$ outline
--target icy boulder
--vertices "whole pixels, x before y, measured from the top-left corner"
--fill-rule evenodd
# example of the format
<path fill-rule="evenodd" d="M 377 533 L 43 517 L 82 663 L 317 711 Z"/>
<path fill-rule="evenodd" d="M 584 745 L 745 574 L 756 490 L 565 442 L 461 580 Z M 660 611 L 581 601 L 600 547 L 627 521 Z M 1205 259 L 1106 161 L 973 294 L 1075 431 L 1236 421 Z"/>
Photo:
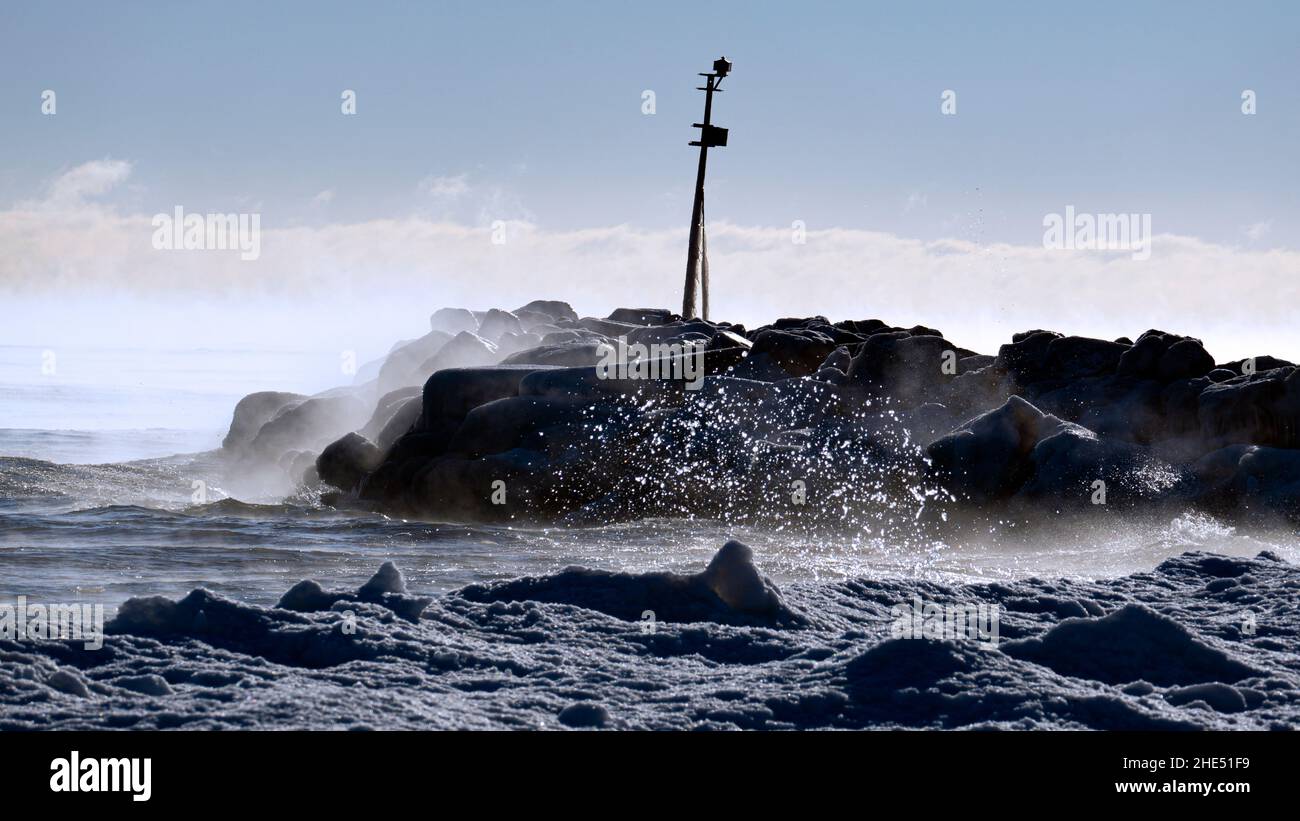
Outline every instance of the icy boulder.
<path fill-rule="evenodd" d="M 752 548 L 733 540 L 727 542 L 718 552 L 700 577 L 721 600 L 734 610 L 752 613 L 778 613 L 783 607 L 779 593 L 766 577 L 761 575 L 754 563 Z"/>
<path fill-rule="evenodd" d="M 420 338 L 399 346 L 388 355 L 378 373 L 377 391 L 382 395 L 403 388 L 419 384 L 426 375 L 422 371 L 423 363 L 436 355 L 453 339 L 453 335 L 436 328 Z"/>
<path fill-rule="evenodd" d="M 315 461 L 315 468 L 320 479 L 328 484 L 345 491 L 354 489 L 363 477 L 377 468 L 382 459 L 382 454 L 377 447 L 364 437 L 356 433 L 348 433 L 326 447 Z"/>
<path fill-rule="evenodd" d="M 1234 682 L 1260 673 L 1247 665 L 1199 639 L 1187 627 L 1140 604 L 1130 604 L 1102 618 L 1067 618 L 1039 637 L 1004 643 L 1001 649 L 1009 655 L 1043 665 L 1061 674 L 1115 684 L 1143 680 L 1162 686 L 1198 684 L 1208 682 Z"/>
<path fill-rule="evenodd" d="M 756 568 L 751 549 L 738 541 L 728 541 L 703 571 L 692 575 L 663 572 L 635 574 L 576 568 L 545 577 L 529 577 L 483 585 L 470 585 L 457 593 L 470 601 L 535 601 L 574 605 L 631 621 L 644 620 L 648 611 L 657 622 L 714 622 L 732 624 L 797 624 L 804 619 L 785 604 L 777 587 Z"/>
<path fill-rule="evenodd" d="M 117 645 L 133 645 L 135 636 L 166 642 L 194 640 L 238 655 L 263 658 L 271 663 L 293 668 L 324 669 L 353 661 L 409 655 L 416 652 L 408 638 L 384 625 L 415 623 L 431 601 L 393 590 L 405 589 L 395 568 L 387 564 L 373 580 L 356 593 L 324 591 L 316 582 L 301 582 L 283 596 L 278 609 L 266 609 L 233 601 L 199 588 L 178 601 L 157 597 L 131 599 L 123 604 L 115 618 L 104 626 Z M 148 695 L 166 695 L 155 683 L 116 679 L 114 685 Z"/>
<path fill-rule="evenodd" d="M 564 320 L 576 321 L 579 317 L 572 307 L 567 302 L 554 300 L 534 300 L 513 312 L 519 314 L 525 312 L 538 313 L 546 315 L 553 321 Z"/>
<path fill-rule="evenodd" d="M 461 308 L 442 308 L 432 314 L 430 321 L 431 329 L 453 335 L 466 331 L 475 333 L 479 324 L 477 319 L 471 311 Z"/>
<path fill-rule="evenodd" d="M 270 391 L 262 391 L 247 395 L 237 403 L 233 415 L 231 425 L 222 445 L 226 451 L 239 452 L 247 448 L 262 427 L 285 408 L 296 405 L 307 399 L 305 395 L 294 393 Z"/>
<path fill-rule="evenodd" d="M 983 414 L 929 446 L 927 452 L 932 461 L 934 471 L 961 496 L 978 500 L 1004 498 L 1019 489 L 1032 473 L 1031 453 L 1039 442 L 1066 429 L 1089 435 L 1085 429 L 1044 413 L 1019 396 L 1011 396 L 1002 407 Z"/>
<path fill-rule="evenodd" d="M 343 591 L 327 591 L 319 583 L 309 580 L 301 581 L 284 594 L 276 606 L 281 609 L 303 612 L 317 612 L 331 609 L 340 602 L 361 602 L 381 605 L 404 619 L 415 622 L 432 600 L 407 594 L 404 577 L 392 562 L 385 562 L 374 576 L 354 593 Z"/>
<path fill-rule="evenodd" d="M 364 424 L 368 416 L 367 406 L 354 396 L 344 394 L 340 395 L 320 395 L 283 409 L 262 426 L 248 447 L 249 454 L 272 462 L 291 450 L 305 450 L 318 451 L 342 435 Z"/>

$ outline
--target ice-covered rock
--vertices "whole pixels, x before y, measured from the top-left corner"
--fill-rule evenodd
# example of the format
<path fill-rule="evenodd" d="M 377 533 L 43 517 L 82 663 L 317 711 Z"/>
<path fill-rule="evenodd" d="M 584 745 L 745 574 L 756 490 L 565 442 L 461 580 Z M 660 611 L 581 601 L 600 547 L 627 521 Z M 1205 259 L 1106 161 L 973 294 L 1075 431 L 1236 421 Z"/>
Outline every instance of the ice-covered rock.
<path fill-rule="evenodd" d="M 391 561 L 383 563 L 378 572 L 352 594 L 346 591 L 327 591 L 319 583 L 312 580 L 301 581 L 283 595 L 276 606 L 282 609 L 303 612 L 315 612 L 329 610 L 342 602 L 362 602 L 381 605 L 406 620 L 415 622 L 431 600 L 427 598 L 408 595 L 404 578 L 395 565 Z"/>
<path fill-rule="evenodd" d="M 265 424 L 287 407 L 297 404 L 308 398 L 301 394 L 272 391 L 264 391 L 250 394 L 239 401 L 234 410 L 230 428 L 223 441 L 223 449 L 236 453 L 244 451 Z"/>
<path fill-rule="evenodd" d="M 174 693 L 167 681 L 160 676 L 155 674 L 136 676 L 128 676 L 112 680 L 113 685 L 142 695 L 155 696 L 166 696 Z"/>
<path fill-rule="evenodd" d="M 498 309 L 492 309 L 487 311 L 480 321 L 477 333 L 482 338 L 498 343 L 504 334 L 521 334 L 524 330 L 518 318 L 513 313 Z"/>
<path fill-rule="evenodd" d="M 368 415 L 365 405 L 357 397 L 346 395 L 313 397 L 283 409 L 262 426 L 247 448 L 247 453 L 255 458 L 273 461 L 290 450 L 307 450 L 316 452 L 345 433 L 363 425 Z"/>
<path fill-rule="evenodd" d="M 567 302 L 555 300 L 533 300 L 515 311 L 516 314 L 523 312 L 533 312 L 547 315 L 553 321 L 567 320 L 574 321 L 578 320 L 578 315 Z"/>
<path fill-rule="evenodd" d="M 75 672 L 65 669 L 60 669 L 52 674 L 45 682 L 48 686 L 60 692 L 82 698 L 90 698 L 90 693 L 82 677 Z"/>
<path fill-rule="evenodd" d="M 752 548 L 734 540 L 728 542 L 719 550 L 703 573 L 703 579 L 718 597 L 732 609 L 745 613 L 771 614 L 779 612 L 784 608 L 779 593 L 769 580 L 761 575 L 754 563 Z"/>
<path fill-rule="evenodd" d="M 1140 335 L 1132 347 L 1127 350 L 1121 358 L 1117 371 L 1121 375 L 1142 378 L 1154 379 L 1164 384 L 1180 379 L 1193 378 L 1205 375 L 1216 368 L 1213 357 L 1207 353 L 1199 340 L 1152 329 Z"/>
<path fill-rule="evenodd" d="M 406 592 L 405 580 L 400 572 L 390 560 L 382 564 L 379 570 L 370 580 L 357 591 L 358 598 L 365 600 L 376 600 L 385 593 L 402 594 Z"/>
<path fill-rule="evenodd" d="M 957 373 L 956 368 L 945 369 L 945 355 L 955 366 L 958 353 L 954 344 L 937 335 L 914 335 L 904 331 L 888 333 L 877 333 L 868 338 L 854 357 L 847 372 L 848 384 L 860 387 L 877 396 L 889 398 L 892 402 L 908 407 L 942 396 L 945 387 Z"/>
<path fill-rule="evenodd" d="M 478 320 L 471 311 L 461 308 L 442 308 L 431 314 L 430 323 L 432 330 L 438 331 L 453 336 L 462 332 L 477 332 L 479 325 Z"/>
<path fill-rule="evenodd" d="M 1202 436 L 1206 441 L 1225 444 L 1253 444 L 1287 448 L 1300 448 L 1300 368 L 1278 368 L 1273 370 L 1235 377 L 1227 381 L 1209 386 L 1199 394 L 1198 414 Z"/>
<path fill-rule="evenodd" d="M 629 574 L 579 568 L 571 568 L 553 576 L 531 577 L 484 585 L 471 585 L 457 594 L 473 601 L 507 601 L 530 600 L 567 603 L 589 608 L 629 621 L 639 621 L 649 612 L 655 620 L 667 622 L 712 621 L 727 623 L 798 623 L 802 617 L 785 605 L 777 588 L 755 567 L 751 548 L 739 542 L 729 541 L 718 552 L 704 571 L 689 575 L 670 573 Z"/>
<path fill-rule="evenodd" d="M 560 723 L 573 728 L 604 728 L 611 725 L 612 719 L 607 709 L 602 705 L 589 702 L 578 702 L 569 705 L 559 712 L 557 717 Z"/>
<path fill-rule="evenodd" d="M 651 308 L 618 308 L 611 312 L 607 318 L 612 321 L 637 325 L 661 325 L 671 321 L 677 316 L 667 309 Z"/>
<path fill-rule="evenodd" d="M 1032 473 L 1031 455 L 1039 442 L 1066 429 L 1079 428 L 1043 412 L 1018 396 L 1012 396 L 1003 406 L 976 417 L 961 428 L 936 441 L 927 448 L 935 472 L 964 498 L 977 500 L 1005 498 L 1020 488 Z M 1079 429 L 1079 435 L 1086 435 L 1086 429 Z"/>
<path fill-rule="evenodd" d="M 348 491 L 353 490 L 360 482 L 362 478 L 376 469 L 381 462 L 382 454 L 380 450 L 363 436 L 356 433 L 349 433 L 325 447 L 315 462 L 316 473 L 320 480 L 341 490 Z"/>
<path fill-rule="evenodd" d="M 1095 501 L 1096 482 L 1105 482 L 1108 504 L 1149 508 L 1189 503 L 1216 515 L 1243 514 L 1259 507 L 1300 519 L 1286 453 L 1214 454 L 1232 446 L 1300 450 L 1300 369 L 1264 355 L 1218 368 L 1197 339 L 1156 330 L 1111 341 L 1035 329 L 1016 334 L 993 357 L 967 350 L 926 326 L 897 327 L 878 319 L 832 321 L 825 316 L 786 317 L 750 330 L 720 320 L 684 319 L 663 309 L 617 309 L 606 318 L 578 317 L 567 303 L 539 299 L 515 311 L 443 309 L 433 316 L 434 331 L 394 347 L 374 383 L 309 397 L 256 393 L 239 403 L 227 440 L 233 492 L 242 496 L 316 491 L 321 480 L 358 494 L 321 496 L 330 505 L 359 505 L 389 513 L 493 521 L 587 521 L 600 510 L 623 519 L 657 515 L 716 516 L 744 522 L 780 515 L 805 523 L 871 519 L 904 511 L 934 520 L 992 503 L 1057 510 Z M 604 368 L 607 351 L 690 343 L 703 345 L 703 377 Z M 521 483 L 508 505 L 485 505 L 483 484 L 509 480 Z M 796 480 L 819 488 L 795 510 L 781 500 Z M 662 487 L 687 474 L 697 476 L 696 490 L 670 500 Z M 372 453 L 344 434 L 356 432 L 384 455 L 372 469 Z M 371 411 L 363 421 L 351 403 L 359 399 Z"/>
<path fill-rule="evenodd" d="M 1062 674 L 1114 684 L 1143 680 L 1159 685 L 1183 685 L 1206 682 L 1233 682 L 1261 673 L 1194 635 L 1187 627 L 1140 604 L 1128 604 L 1103 618 L 1066 618 L 1039 637 L 1004 643 L 1001 650 L 1010 655 L 1040 663 Z"/>
<path fill-rule="evenodd" d="M 388 355 L 380 369 L 377 378 L 376 388 L 378 393 L 385 394 L 407 387 L 420 384 L 427 375 L 423 368 L 424 364 L 446 347 L 454 336 L 442 330 L 433 330 L 422 337 L 399 346 Z"/>

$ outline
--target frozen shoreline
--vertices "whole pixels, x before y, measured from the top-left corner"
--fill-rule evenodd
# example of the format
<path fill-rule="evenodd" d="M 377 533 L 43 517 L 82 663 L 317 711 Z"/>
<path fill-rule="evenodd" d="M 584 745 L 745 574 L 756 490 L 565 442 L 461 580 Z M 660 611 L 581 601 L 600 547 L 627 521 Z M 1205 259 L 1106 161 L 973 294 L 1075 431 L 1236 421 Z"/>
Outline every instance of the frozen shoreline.
<path fill-rule="evenodd" d="M 963 586 L 895 579 L 789 584 L 769 599 L 760 573 L 734 557 L 720 577 L 575 571 L 466 587 L 430 601 L 403 591 L 398 577 L 387 571 L 354 594 L 301 585 L 281 603 L 298 610 L 255 607 L 198 591 L 179 601 L 139 598 L 120 611 L 101 652 L 55 642 L 0 644 L 0 729 L 75 728 L 537 728 L 594 727 L 664 729 L 922 728 L 1297 729 L 1300 722 L 1300 569 L 1266 553 L 1250 560 L 1189 552 L 1145 573 L 1100 582 L 1025 580 Z M 938 604 L 997 604 L 1001 614 L 999 642 L 891 638 L 892 609 L 918 598 Z M 640 616 L 646 609 L 658 614 L 650 629 Z"/>

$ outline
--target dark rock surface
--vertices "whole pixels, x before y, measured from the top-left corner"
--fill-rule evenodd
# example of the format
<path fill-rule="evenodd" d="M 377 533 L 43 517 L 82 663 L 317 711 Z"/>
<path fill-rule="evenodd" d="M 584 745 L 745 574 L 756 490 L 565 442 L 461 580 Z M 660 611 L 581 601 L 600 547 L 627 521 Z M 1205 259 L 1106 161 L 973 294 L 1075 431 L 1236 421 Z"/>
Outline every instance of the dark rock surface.
<path fill-rule="evenodd" d="M 240 400 L 235 407 L 230 428 L 221 446 L 228 451 L 238 453 L 246 450 L 263 426 L 281 411 L 288 407 L 297 405 L 308 397 L 300 394 L 284 392 L 265 391 L 251 394 Z"/>
<path fill-rule="evenodd" d="M 1160 330 L 1111 341 L 1035 329 L 1016 334 L 992 356 L 971 351 L 925 326 L 898 327 L 878 319 L 830 321 L 826 316 L 787 317 L 757 328 L 679 317 L 665 309 L 619 308 L 604 318 L 580 317 L 566 302 L 535 301 L 514 311 L 442 309 L 431 320 L 436 330 L 392 350 L 367 388 L 309 396 L 257 393 L 239 402 L 224 447 L 237 469 L 248 461 L 281 466 L 292 484 L 307 474 L 356 486 L 364 503 L 405 515 L 539 521 L 598 521 L 600 516 L 696 515 L 807 520 L 873 517 L 920 500 L 928 515 L 963 506 L 1124 507 L 1175 505 L 1201 507 L 1221 515 L 1297 515 L 1294 457 L 1300 450 L 1300 368 L 1267 355 L 1218 366 L 1198 339 Z M 302 469 L 305 461 L 352 431 L 374 443 L 382 458 L 346 459 L 340 472 Z M 603 365 L 610 354 L 625 355 L 627 363 L 670 363 L 652 377 Z M 684 345 L 699 343 L 699 373 L 682 372 Z M 483 501 L 497 481 L 509 483 L 506 503 Z M 790 488 L 799 481 L 810 492 L 792 508 Z"/>
<path fill-rule="evenodd" d="M 324 448 L 315 461 L 316 473 L 320 480 L 341 490 L 348 491 L 353 490 L 365 476 L 374 471 L 379 465 L 382 459 L 382 454 L 376 446 L 364 437 L 356 433 L 349 433 Z"/>

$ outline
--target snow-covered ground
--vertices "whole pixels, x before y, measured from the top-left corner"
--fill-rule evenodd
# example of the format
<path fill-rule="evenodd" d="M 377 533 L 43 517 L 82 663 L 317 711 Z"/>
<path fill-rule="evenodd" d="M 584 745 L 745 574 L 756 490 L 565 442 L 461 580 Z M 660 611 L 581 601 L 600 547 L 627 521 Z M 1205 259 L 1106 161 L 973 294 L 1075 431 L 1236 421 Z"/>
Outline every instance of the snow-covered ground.
<path fill-rule="evenodd" d="M 658 729 L 917 728 L 1300 729 L 1300 569 L 1268 552 L 1251 559 L 1190 552 L 1163 562 L 1154 571 L 1099 581 L 1026 579 L 964 585 L 894 578 L 785 584 L 779 592 L 751 563 L 749 550 L 733 542 L 700 574 L 637 574 L 579 570 L 469 586 L 428 600 L 411 594 L 391 565 L 356 592 L 328 592 L 313 584 L 297 584 L 274 609 L 244 604 L 199 590 L 180 600 L 137 598 L 120 607 L 102 650 L 87 650 L 78 642 L 0 640 L 0 729 L 89 728 L 541 728 L 592 727 Z M 937 620 L 913 621 L 914 606 L 979 607 L 996 618 L 996 643 L 987 630 L 943 639 L 902 637 L 899 624 L 933 626 Z"/>

